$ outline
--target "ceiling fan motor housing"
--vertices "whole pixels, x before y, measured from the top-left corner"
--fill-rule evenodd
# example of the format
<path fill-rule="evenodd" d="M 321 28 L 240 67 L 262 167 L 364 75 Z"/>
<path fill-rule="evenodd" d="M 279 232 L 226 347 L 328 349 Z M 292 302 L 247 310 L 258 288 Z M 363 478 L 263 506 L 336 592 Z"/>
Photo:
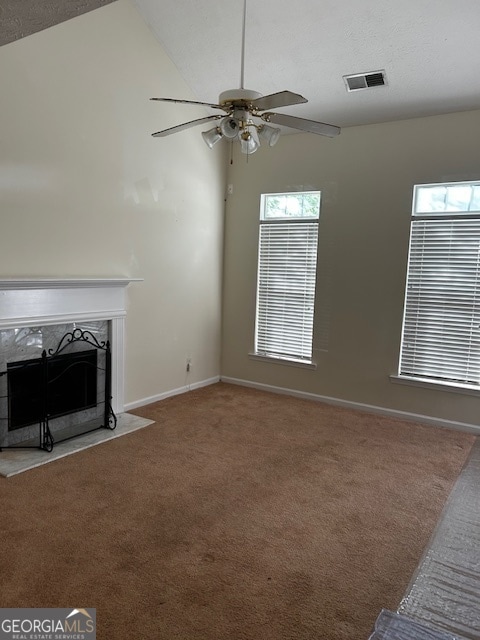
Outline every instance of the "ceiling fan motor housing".
<path fill-rule="evenodd" d="M 262 97 L 261 93 L 252 90 L 242 89 L 232 89 L 222 92 L 219 96 L 219 104 L 222 105 L 231 104 L 235 106 L 235 104 L 247 104 L 251 101 Z"/>

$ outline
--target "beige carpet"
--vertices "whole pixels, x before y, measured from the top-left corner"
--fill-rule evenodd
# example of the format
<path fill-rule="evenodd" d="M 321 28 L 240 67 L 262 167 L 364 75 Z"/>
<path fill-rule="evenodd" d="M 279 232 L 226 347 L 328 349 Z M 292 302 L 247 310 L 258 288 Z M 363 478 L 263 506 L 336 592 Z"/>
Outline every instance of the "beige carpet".
<path fill-rule="evenodd" d="M 474 439 L 471 435 L 432 428 L 220 383 L 182 396 L 178 396 L 134 412 L 157 424 L 9 479 L 0 478 L 2 573 L 0 599 L 3 607 L 97 607 L 98 639 L 267 640 L 346 640 L 367 638 L 381 607 L 396 609 Z"/>

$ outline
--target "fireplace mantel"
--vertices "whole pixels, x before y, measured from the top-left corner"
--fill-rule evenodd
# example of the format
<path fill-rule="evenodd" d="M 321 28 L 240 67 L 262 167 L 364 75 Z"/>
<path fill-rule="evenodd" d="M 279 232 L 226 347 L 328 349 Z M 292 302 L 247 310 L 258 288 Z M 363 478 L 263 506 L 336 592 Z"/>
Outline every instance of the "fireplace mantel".
<path fill-rule="evenodd" d="M 144 279 L 121 278 L 116 278 L 37 278 L 33 279 L 27 278 L 20 278 L 0 279 L 0 290 L 21 289 L 33 289 L 72 288 L 81 287 L 85 288 L 108 287 L 125 287 L 132 282 L 142 282 Z"/>
<path fill-rule="evenodd" d="M 98 278 L 17 278 L 0 280 L 0 329 L 12 329 L 42 325 L 101 320 L 110 321 L 111 331 L 112 365 L 112 406 L 116 414 L 124 411 L 124 359 L 126 302 L 125 289 L 132 282 L 141 282 L 143 279 L 98 277 Z"/>

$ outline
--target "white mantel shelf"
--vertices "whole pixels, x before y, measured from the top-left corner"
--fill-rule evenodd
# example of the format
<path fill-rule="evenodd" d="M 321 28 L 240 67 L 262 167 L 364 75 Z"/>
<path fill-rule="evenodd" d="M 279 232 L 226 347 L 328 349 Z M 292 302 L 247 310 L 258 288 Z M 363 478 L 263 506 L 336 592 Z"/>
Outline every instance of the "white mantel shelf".
<path fill-rule="evenodd" d="M 0 290 L 37 289 L 68 288 L 117 287 L 125 287 L 134 282 L 143 282 L 143 278 L 125 278 L 121 277 L 111 278 L 91 277 L 93 278 L 22 278 L 0 279 Z"/>

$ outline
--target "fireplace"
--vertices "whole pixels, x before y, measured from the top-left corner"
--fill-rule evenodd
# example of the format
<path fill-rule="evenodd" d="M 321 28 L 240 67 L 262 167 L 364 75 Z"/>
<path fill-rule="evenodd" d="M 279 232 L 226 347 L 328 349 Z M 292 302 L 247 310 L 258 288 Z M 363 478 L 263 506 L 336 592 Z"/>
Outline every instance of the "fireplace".
<path fill-rule="evenodd" d="M 105 351 L 82 341 L 77 342 L 67 349 L 57 353 L 56 349 L 65 334 L 91 334 L 98 344 L 109 343 L 110 388 L 106 392 L 111 397 L 110 408 L 117 415 L 123 412 L 124 342 L 126 308 L 125 291 L 131 279 L 115 278 L 92 278 L 88 279 L 70 279 L 0 280 L 0 372 L 6 372 L 0 379 L 0 448 L 19 445 L 32 439 L 38 431 L 38 418 L 42 411 L 47 414 L 53 435 L 66 427 L 74 429 L 79 424 L 97 418 L 102 412 L 106 362 Z M 47 399 L 39 397 L 38 390 L 44 356 L 48 361 L 49 393 Z M 65 390 L 71 386 L 77 391 L 68 398 Z"/>

